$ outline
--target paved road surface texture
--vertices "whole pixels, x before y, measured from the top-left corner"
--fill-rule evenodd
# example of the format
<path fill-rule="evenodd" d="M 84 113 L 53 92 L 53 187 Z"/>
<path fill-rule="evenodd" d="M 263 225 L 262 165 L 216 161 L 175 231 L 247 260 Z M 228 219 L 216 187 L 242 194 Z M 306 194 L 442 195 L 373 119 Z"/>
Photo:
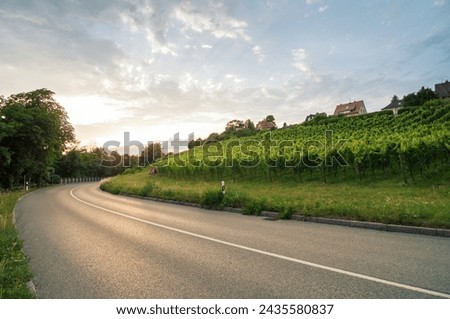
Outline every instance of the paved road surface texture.
<path fill-rule="evenodd" d="M 293 221 L 271 221 L 259 217 L 214 211 L 112 195 L 99 190 L 97 183 L 48 188 L 28 194 L 17 203 L 16 210 L 17 226 L 35 276 L 34 280 L 39 298 L 324 298 L 450 298 L 450 239 L 446 238 L 378 231 Z"/>

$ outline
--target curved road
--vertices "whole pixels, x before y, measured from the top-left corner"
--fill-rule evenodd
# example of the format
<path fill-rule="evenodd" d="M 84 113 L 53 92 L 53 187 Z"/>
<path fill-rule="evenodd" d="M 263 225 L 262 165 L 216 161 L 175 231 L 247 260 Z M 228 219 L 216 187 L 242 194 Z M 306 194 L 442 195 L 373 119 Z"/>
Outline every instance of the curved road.
<path fill-rule="evenodd" d="M 408 234 L 393 233 L 293 221 L 270 221 L 260 217 L 204 210 L 195 208 L 111 195 L 100 191 L 96 183 L 49 188 L 30 193 L 19 201 L 16 207 L 17 226 L 35 275 L 34 281 L 40 298 L 324 298 L 450 298 L 450 239 Z"/>

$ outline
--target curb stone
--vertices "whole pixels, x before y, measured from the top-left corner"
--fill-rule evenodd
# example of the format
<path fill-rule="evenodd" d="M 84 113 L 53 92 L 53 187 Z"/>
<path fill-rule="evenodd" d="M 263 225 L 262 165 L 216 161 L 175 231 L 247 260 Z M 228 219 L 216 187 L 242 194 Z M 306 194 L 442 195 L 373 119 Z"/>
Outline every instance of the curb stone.
<path fill-rule="evenodd" d="M 31 280 L 27 283 L 27 287 L 30 292 L 32 292 L 33 295 L 37 297 L 37 291 L 34 283 L 33 280 Z"/>
<path fill-rule="evenodd" d="M 296 221 L 311 222 L 323 224 L 351 227 L 381 231 L 405 233 L 432 236 L 445 237 L 450 238 L 450 229 L 433 228 L 413 226 L 409 226 L 371 222 L 338 219 L 319 217 L 314 217 L 298 214 L 294 214 L 291 219 Z M 131 194 L 121 193 L 119 195 L 142 199 L 191 207 L 201 208 L 200 204 L 179 201 L 162 199 L 158 198 L 140 196 Z M 274 212 L 264 211 L 259 215 L 272 219 L 278 219 L 278 213 Z M 234 213 L 243 213 L 243 208 L 224 207 L 222 211 Z"/>

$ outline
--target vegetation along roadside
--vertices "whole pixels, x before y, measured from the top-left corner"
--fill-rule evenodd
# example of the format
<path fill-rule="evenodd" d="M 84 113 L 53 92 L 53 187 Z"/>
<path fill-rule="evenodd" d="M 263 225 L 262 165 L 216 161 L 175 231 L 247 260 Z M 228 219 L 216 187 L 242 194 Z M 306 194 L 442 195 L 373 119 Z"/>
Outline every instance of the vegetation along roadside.
<path fill-rule="evenodd" d="M 22 243 L 18 236 L 17 232 L 13 223 L 13 211 L 16 203 L 25 192 L 23 191 L 10 192 L 0 193 L 0 299 L 9 298 L 7 299 L 31 298 L 35 297 L 26 284 L 32 279 L 32 273 L 28 264 L 28 261 L 22 250 Z"/>
<path fill-rule="evenodd" d="M 443 228 L 450 228 L 450 216 L 448 209 L 450 205 L 449 186 L 439 182 L 426 181 L 412 185 L 406 185 L 394 178 L 380 180 L 362 184 L 357 181 L 343 183 L 324 183 L 320 181 L 314 181 L 299 184 L 295 182 L 275 181 L 269 184 L 263 180 L 237 181 L 226 181 L 226 195 L 221 194 L 220 181 L 179 180 L 162 176 L 149 176 L 146 168 L 135 173 L 117 176 L 102 184 L 101 189 L 116 194 L 127 194 L 202 204 L 204 208 L 219 209 L 226 207 L 242 208 L 244 214 L 258 215 L 263 211 L 271 211 L 278 212 L 279 218 L 288 219 L 294 214 L 300 214 L 308 216 L 336 218 L 392 224 Z"/>

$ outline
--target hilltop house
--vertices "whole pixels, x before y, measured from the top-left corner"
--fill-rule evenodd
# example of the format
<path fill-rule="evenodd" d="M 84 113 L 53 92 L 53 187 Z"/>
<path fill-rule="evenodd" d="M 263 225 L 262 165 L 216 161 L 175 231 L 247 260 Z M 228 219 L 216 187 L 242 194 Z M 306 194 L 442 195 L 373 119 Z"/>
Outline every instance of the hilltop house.
<path fill-rule="evenodd" d="M 357 101 L 346 103 L 348 104 L 343 104 L 337 105 L 334 114 L 335 116 L 342 115 L 347 117 L 350 116 L 357 116 L 362 114 L 366 114 L 367 112 L 364 102 L 364 101 L 360 100 L 362 101 Z"/>
<path fill-rule="evenodd" d="M 394 115 L 398 115 L 398 111 L 403 107 L 402 104 L 402 100 L 400 100 L 397 98 L 398 99 L 393 99 L 390 104 L 383 108 L 382 109 L 383 111 L 386 110 L 392 111 Z"/>
<path fill-rule="evenodd" d="M 277 127 L 275 123 L 276 122 L 268 121 L 264 119 L 265 120 L 260 121 L 256 126 L 256 129 L 257 131 L 266 130 L 276 129 Z"/>
<path fill-rule="evenodd" d="M 435 84 L 435 92 L 437 96 L 441 98 L 445 98 L 450 97 L 450 82 L 447 80 L 446 82 L 438 84 Z"/>

